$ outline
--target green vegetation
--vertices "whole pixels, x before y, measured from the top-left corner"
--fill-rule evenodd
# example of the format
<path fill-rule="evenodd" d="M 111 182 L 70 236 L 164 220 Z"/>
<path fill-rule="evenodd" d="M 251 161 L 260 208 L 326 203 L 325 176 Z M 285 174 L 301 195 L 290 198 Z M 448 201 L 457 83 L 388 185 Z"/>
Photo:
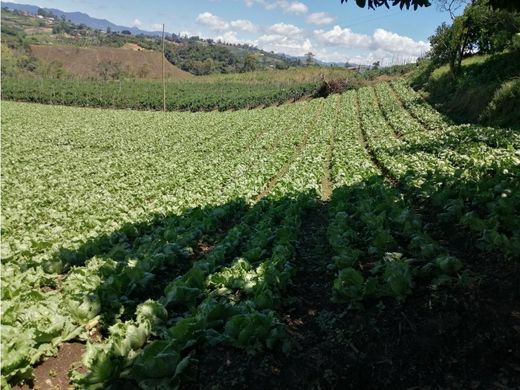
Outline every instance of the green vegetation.
<path fill-rule="evenodd" d="M 517 108 L 520 103 L 518 89 L 520 75 L 517 64 L 520 59 L 520 50 L 492 55 L 474 56 L 462 60 L 460 74 L 455 78 L 446 65 L 434 69 L 429 62 L 421 63 L 412 78 L 412 85 L 416 88 L 421 88 L 428 101 L 441 111 L 459 123 L 478 122 L 500 126 L 518 128 L 520 124 L 520 116 Z"/>
<path fill-rule="evenodd" d="M 390 8 L 390 5 L 394 6 L 398 5 L 402 10 L 404 8 L 409 9 L 412 5 L 414 10 L 416 10 L 421 7 L 427 7 L 431 5 L 430 0 L 391 0 L 389 3 L 389 0 L 367 0 L 354 0 L 358 7 L 364 8 L 366 5 L 368 9 L 374 9 L 378 7 L 382 7 L 383 5 L 387 8 Z M 341 4 L 349 2 L 347 0 L 341 0 Z"/>
<path fill-rule="evenodd" d="M 353 72 L 339 68 L 324 68 L 315 67 L 278 71 L 259 71 L 240 74 L 203 76 L 191 79 L 168 81 L 166 85 L 166 104 L 168 110 L 189 110 L 193 111 L 224 110 L 255 107 L 262 105 L 271 105 L 299 99 L 313 94 L 321 84 L 320 74 L 329 80 L 341 79 L 347 81 L 346 87 L 353 87 L 359 84 Z M 162 82 L 125 80 L 111 82 L 67 79 L 37 79 L 8 77 L 2 81 L 2 99 L 53 104 L 94 107 L 127 108 L 141 110 L 163 110 Z"/>
<path fill-rule="evenodd" d="M 357 6 L 363 8 L 366 6 L 370 9 L 376 9 L 374 8 L 385 6 L 386 8 L 390 8 L 390 6 L 399 6 L 401 10 L 404 8 L 409 9 L 412 5 L 414 10 L 423 7 L 429 7 L 432 3 L 428 0 L 359 0 L 355 0 Z M 493 9 L 503 9 L 513 11 L 513 10 L 520 11 L 520 6 L 517 2 L 509 0 L 487 0 Z M 452 5 L 462 1 L 444 0 L 440 0 L 439 3 L 447 3 Z M 349 2 L 347 0 L 341 0 L 341 4 Z"/>
<path fill-rule="evenodd" d="M 468 5 L 462 15 L 454 18 L 452 25 L 444 24 L 438 27 L 435 33 L 430 39 L 432 48 L 426 59 L 419 62 L 419 66 L 412 78 L 412 85 L 423 90 L 426 97 L 435 107 L 459 122 L 478 122 L 500 126 L 519 127 L 520 117 L 516 108 L 520 103 L 518 99 L 518 86 L 520 51 L 517 43 L 520 12 L 503 9 L 492 9 L 488 0 L 479 0 Z"/>
<path fill-rule="evenodd" d="M 320 334 L 319 344 L 333 342 L 324 359 L 353 385 L 400 383 L 418 372 L 372 375 L 384 351 L 401 336 L 401 325 L 381 323 L 382 313 L 396 312 L 401 320 L 416 309 L 435 308 L 431 318 L 442 317 L 452 292 L 460 298 L 487 293 L 478 287 L 478 266 L 503 268 L 520 258 L 520 136 L 511 130 L 451 124 L 400 81 L 295 104 L 261 110 L 216 113 L 163 113 L 102 110 L 4 102 L 2 117 L 2 285 L 2 388 L 31 378 L 33 366 L 67 340 L 81 340 L 88 345 L 83 361 L 86 373 L 73 372 L 73 382 L 80 388 L 130 387 L 151 388 L 187 386 L 194 381 L 203 386 L 227 386 L 242 381 L 236 375 L 226 384 L 226 356 L 247 352 L 254 356 L 276 356 L 278 363 L 299 350 L 311 360 L 312 334 Z M 501 329 L 473 329 L 473 321 L 461 321 L 454 334 L 469 332 L 469 339 L 492 338 L 506 368 L 516 360 L 509 350 L 513 341 L 506 313 Z M 451 384 L 456 372 L 480 372 L 497 359 L 483 356 L 442 378 L 432 374 L 439 385 Z M 387 343 L 375 351 L 357 341 L 375 327 L 394 331 Z M 324 237 L 312 268 L 306 249 L 317 217 L 323 223 Z M 311 366 L 298 380 L 305 382 L 311 372 L 319 371 L 319 383 L 338 387 L 342 380 L 323 373 L 322 367 Z M 472 353 L 473 344 L 446 344 L 449 354 Z M 269 387 L 280 378 L 262 374 L 255 379 L 259 386 Z M 461 302 L 453 310 L 484 315 L 475 308 L 485 304 L 483 299 L 467 309 Z M 432 373 L 421 343 L 419 373 Z M 489 385 L 511 374 L 505 369 L 490 376 Z M 299 334 L 290 318 L 305 318 Z M 218 369 L 206 371 L 212 353 Z M 367 323 L 359 323 L 359 310 L 366 310 Z M 90 329 L 98 329 L 100 340 L 90 339 Z M 465 388 L 475 379 L 457 377 Z M 371 364 L 365 373 L 349 362 L 359 360 L 359 368 Z M 397 356 L 409 351 L 397 344 Z M 345 349 L 358 354 L 349 361 Z M 428 336 L 412 325 L 421 338 Z"/>

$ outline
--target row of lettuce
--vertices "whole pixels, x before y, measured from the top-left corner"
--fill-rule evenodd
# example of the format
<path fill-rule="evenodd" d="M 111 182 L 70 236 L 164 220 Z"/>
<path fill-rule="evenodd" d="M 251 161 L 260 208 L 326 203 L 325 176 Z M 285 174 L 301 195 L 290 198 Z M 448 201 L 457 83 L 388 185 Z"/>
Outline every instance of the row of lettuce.
<path fill-rule="evenodd" d="M 519 136 L 512 132 L 469 126 L 453 126 L 402 83 L 394 82 L 279 109 L 218 114 L 171 114 L 168 118 L 152 113 L 120 113 L 6 104 L 4 125 L 13 132 L 5 141 L 4 159 L 7 209 L 4 238 L 7 244 L 2 305 L 4 384 L 30 377 L 32 366 L 45 355 L 52 355 L 63 340 L 86 339 L 85 374 L 73 373 L 74 382 L 81 388 L 102 388 L 136 383 L 142 388 L 172 388 L 191 378 L 199 350 L 223 344 L 255 352 L 269 349 L 288 351 L 292 347 L 280 314 L 297 262 L 294 258 L 303 220 L 322 192 L 325 167 L 333 184 L 327 236 L 335 257 L 323 260 L 336 272 L 328 293 L 333 301 L 359 309 L 377 299 L 389 297 L 402 301 L 420 285 L 435 287 L 464 281 L 466 252 L 506 259 L 519 258 Z M 87 338 L 90 329 L 100 329 L 102 340 Z M 466 241 L 456 252 L 449 240 Z M 62 160 L 74 161 L 72 169 L 66 168 Z"/>

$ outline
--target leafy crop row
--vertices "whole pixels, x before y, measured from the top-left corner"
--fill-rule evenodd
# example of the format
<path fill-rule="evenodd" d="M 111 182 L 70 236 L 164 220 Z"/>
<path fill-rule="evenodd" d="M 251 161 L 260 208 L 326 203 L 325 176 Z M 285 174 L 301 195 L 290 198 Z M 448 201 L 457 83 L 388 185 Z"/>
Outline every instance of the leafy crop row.
<path fill-rule="evenodd" d="M 85 326 L 97 323 L 107 329 L 121 318 L 131 317 L 139 302 L 145 301 L 150 287 L 166 286 L 169 280 L 162 280 L 165 270 L 171 279 L 187 272 L 186 263 L 201 240 L 215 241 L 224 234 L 222 223 L 239 219 L 245 206 L 244 202 L 230 203 L 230 207 L 216 207 L 237 198 L 251 199 L 266 187 L 267 183 L 288 161 L 316 112 L 318 106 L 312 102 L 278 109 L 220 114 L 173 114 L 166 117 L 162 114 L 88 110 L 5 103 L 3 117 L 3 206 L 5 222 L 3 226 L 3 323 L 6 335 L 12 335 L 2 351 L 6 378 L 26 378 L 42 355 L 54 354 L 59 343 L 78 336 L 85 337 Z M 144 219 L 142 228 L 136 227 L 135 222 Z M 213 210 L 197 209 L 215 205 Z"/>
<path fill-rule="evenodd" d="M 393 187 L 385 178 L 377 165 L 371 159 L 364 137 L 375 132 L 380 124 L 379 119 L 370 108 L 362 104 L 360 114 L 355 93 L 346 93 L 343 98 L 345 102 L 343 106 L 348 112 L 344 126 L 338 130 L 339 141 L 336 146 L 333 162 L 333 169 L 335 173 L 336 189 L 331 206 L 331 220 L 328 230 L 328 238 L 335 255 L 329 267 L 338 272 L 333 287 L 333 296 L 336 301 L 346 301 L 355 306 L 360 306 L 362 301 L 372 298 L 391 296 L 401 300 L 411 293 L 417 279 L 437 285 L 451 280 L 451 275 L 460 270 L 463 264 L 427 234 L 420 218 L 405 200 L 399 190 Z"/>
<path fill-rule="evenodd" d="M 499 131 L 495 129 L 472 126 L 443 126 L 444 130 L 432 131 L 423 127 L 400 106 L 398 100 L 388 98 L 384 86 L 378 86 L 381 110 L 373 102 L 375 98 L 374 92 L 368 89 L 360 90 L 362 104 L 369 112 L 370 120 L 373 125 L 368 133 L 370 146 L 379 160 L 391 174 L 416 193 L 416 197 L 430 210 L 437 225 L 443 230 L 456 231 L 458 226 L 469 232 L 477 241 L 476 249 L 491 252 L 500 252 L 506 257 L 517 258 L 520 254 L 519 238 L 520 228 L 517 218 L 513 217 L 520 206 L 519 178 L 520 172 L 519 136 L 510 130 Z M 400 128 L 413 129 L 402 132 L 402 137 L 392 136 Z M 403 117 L 406 122 L 403 126 Z"/>
<path fill-rule="evenodd" d="M 163 91 L 161 83 L 150 81 L 124 81 L 110 82 L 54 79 L 19 79 L 7 78 L 2 81 L 2 99 L 39 103 L 88 107 L 121 108 L 140 110 L 163 110 Z M 291 99 L 298 99 L 315 91 L 320 82 L 280 83 L 265 82 L 248 85 L 237 82 L 222 80 L 221 82 L 207 83 L 183 81 L 179 82 L 167 83 L 166 90 L 166 107 L 168 111 L 180 110 L 185 111 L 208 111 L 217 110 L 221 111 L 270 105 L 285 102 Z"/>

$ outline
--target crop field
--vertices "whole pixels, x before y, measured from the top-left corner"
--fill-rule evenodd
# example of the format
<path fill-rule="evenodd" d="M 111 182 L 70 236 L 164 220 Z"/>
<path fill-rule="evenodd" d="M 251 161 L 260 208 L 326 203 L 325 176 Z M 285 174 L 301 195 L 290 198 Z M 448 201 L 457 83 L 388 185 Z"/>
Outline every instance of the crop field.
<path fill-rule="evenodd" d="M 208 111 L 217 110 L 221 111 L 272 105 L 298 99 L 313 94 L 320 85 L 320 73 L 329 80 L 354 78 L 352 72 L 342 69 L 320 68 L 314 69 L 293 69 L 285 71 L 270 70 L 237 74 L 203 76 L 168 80 L 166 84 L 166 110 L 171 111 Z M 123 80 L 101 81 L 70 79 L 54 79 L 14 78 L 4 77 L 2 81 L 2 99 L 9 100 L 86 107 L 117 108 L 140 110 L 163 110 L 163 82 L 151 80 Z"/>
<path fill-rule="evenodd" d="M 71 372 L 71 382 L 79 388 L 203 388 L 207 389 L 264 388 L 396 388 L 431 385 L 470 388 L 478 376 L 482 388 L 519 385 L 520 340 L 520 305 L 514 296 L 520 262 L 520 135 L 512 130 L 451 124 L 403 83 L 395 81 L 320 99 L 258 110 L 197 113 L 136 112 L 2 102 L 2 389 L 22 383 L 39 384 L 32 374 L 46 357 L 59 356 L 63 344 L 82 344 L 82 359 Z"/>

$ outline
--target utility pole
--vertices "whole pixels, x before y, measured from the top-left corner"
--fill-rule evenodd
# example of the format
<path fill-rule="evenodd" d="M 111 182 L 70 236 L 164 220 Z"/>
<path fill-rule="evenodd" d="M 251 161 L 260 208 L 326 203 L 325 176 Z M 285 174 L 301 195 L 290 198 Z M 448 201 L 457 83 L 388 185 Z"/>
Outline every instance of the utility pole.
<path fill-rule="evenodd" d="M 164 68 L 165 48 L 164 36 L 165 32 L 165 26 L 163 23 L 162 36 L 162 74 L 163 94 L 163 111 L 166 111 L 166 91 L 165 87 Z"/>

